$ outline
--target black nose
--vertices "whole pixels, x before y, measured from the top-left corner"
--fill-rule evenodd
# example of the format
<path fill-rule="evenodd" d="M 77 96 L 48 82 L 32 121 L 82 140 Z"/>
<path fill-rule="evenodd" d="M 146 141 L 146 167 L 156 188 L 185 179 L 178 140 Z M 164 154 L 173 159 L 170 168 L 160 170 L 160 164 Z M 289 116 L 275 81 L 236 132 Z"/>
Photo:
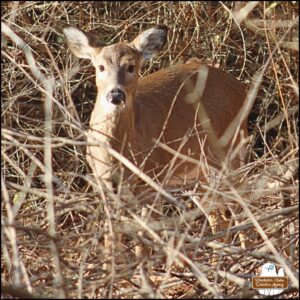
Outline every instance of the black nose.
<path fill-rule="evenodd" d="M 107 95 L 107 100 L 111 103 L 115 105 L 118 105 L 125 101 L 125 94 L 121 89 L 115 88 L 114 87 Z"/>

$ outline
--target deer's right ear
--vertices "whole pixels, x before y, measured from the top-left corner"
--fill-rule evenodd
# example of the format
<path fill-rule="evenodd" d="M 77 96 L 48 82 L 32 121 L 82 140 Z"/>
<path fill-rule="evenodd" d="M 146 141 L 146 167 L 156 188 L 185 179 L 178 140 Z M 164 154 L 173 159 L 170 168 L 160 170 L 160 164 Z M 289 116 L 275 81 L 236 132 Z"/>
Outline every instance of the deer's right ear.
<path fill-rule="evenodd" d="M 68 27 L 63 28 L 63 32 L 67 40 L 70 49 L 74 55 L 80 58 L 85 58 L 93 60 L 95 56 L 100 50 L 103 46 L 103 45 L 97 37 L 89 33 L 87 33 L 83 31 L 71 26 L 66 26 Z"/>

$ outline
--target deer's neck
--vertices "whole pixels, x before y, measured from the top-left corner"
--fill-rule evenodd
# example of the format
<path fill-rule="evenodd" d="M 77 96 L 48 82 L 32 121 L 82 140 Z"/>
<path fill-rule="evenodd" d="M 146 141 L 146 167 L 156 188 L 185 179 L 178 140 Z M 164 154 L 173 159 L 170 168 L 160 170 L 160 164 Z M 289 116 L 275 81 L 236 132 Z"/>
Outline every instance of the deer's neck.
<path fill-rule="evenodd" d="M 97 101 L 94 109 L 91 116 L 90 124 L 90 128 L 93 132 L 94 136 L 96 134 L 98 139 L 103 142 L 115 148 L 120 148 L 115 145 L 120 145 L 123 143 L 127 143 L 132 141 L 134 134 L 134 112 L 132 107 L 126 107 L 123 109 L 116 109 L 110 112 L 105 111 L 105 110 Z"/>

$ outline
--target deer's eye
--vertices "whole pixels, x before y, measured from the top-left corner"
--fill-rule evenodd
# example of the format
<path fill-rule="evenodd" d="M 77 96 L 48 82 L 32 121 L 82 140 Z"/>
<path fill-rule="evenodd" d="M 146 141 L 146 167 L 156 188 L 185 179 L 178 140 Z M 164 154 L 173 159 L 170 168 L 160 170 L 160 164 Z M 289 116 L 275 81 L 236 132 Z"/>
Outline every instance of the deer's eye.
<path fill-rule="evenodd" d="M 129 73 L 133 73 L 134 72 L 135 66 L 133 65 L 129 65 L 128 70 Z"/>
<path fill-rule="evenodd" d="M 99 65 L 99 69 L 101 73 L 102 72 L 105 70 L 105 67 L 102 65 Z"/>

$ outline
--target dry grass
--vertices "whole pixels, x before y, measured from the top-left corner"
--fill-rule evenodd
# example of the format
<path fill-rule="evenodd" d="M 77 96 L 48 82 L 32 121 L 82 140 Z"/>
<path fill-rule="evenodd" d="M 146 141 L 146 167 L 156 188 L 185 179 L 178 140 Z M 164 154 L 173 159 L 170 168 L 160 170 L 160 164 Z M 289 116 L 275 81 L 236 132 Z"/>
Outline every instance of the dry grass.
<path fill-rule="evenodd" d="M 2 63 L 1 67 L 2 107 L 2 158 L 1 273 L 3 297 L 40 298 L 44 297 L 97 298 L 103 297 L 126 298 L 132 297 L 183 298 L 239 297 L 250 298 L 259 294 L 251 288 L 251 278 L 259 273 L 261 264 L 270 261 L 283 268 L 289 279 L 289 288 L 280 297 L 289 298 L 298 297 L 298 176 L 298 8 L 298 2 L 229 2 L 225 4 L 212 2 L 92 2 L 6 2 L 2 3 Z M 56 25 L 59 21 L 70 23 L 88 31 L 92 30 L 107 43 L 133 39 L 139 32 L 152 24 L 163 23 L 169 26 L 168 45 L 162 54 L 143 67 L 142 76 L 176 63 L 185 62 L 192 57 L 198 57 L 205 63 L 218 66 L 234 74 L 249 86 L 249 94 L 256 97 L 249 118 L 248 160 L 245 166 L 232 174 L 224 174 L 220 180 L 211 181 L 200 190 L 195 187 L 180 187 L 175 191 L 168 191 L 177 202 L 188 206 L 185 210 L 173 206 L 164 200 L 152 189 L 131 199 L 119 194 L 104 196 L 113 199 L 117 205 L 111 215 L 112 233 L 115 238 L 120 232 L 125 234 L 121 247 L 116 243 L 109 265 L 109 270 L 104 270 L 103 221 L 107 215 L 103 194 L 94 192 L 85 157 L 85 142 L 84 135 L 96 94 L 93 69 L 89 63 L 76 61 L 68 50 L 64 39 Z M 235 224 L 213 235 L 201 210 L 204 204 L 209 207 L 229 207 L 235 214 Z M 145 243 L 152 252 L 136 258 L 132 251 L 137 243 Z M 238 234 L 245 231 L 248 246 L 246 250 L 241 249 Z M 151 206 L 154 212 L 146 218 L 140 218 L 143 205 Z M 145 236 L 138 238 L 137 231 L 143 227 Z M 231 231 L 232 238 L 229 244 L 223 243 Z M 212 265 L 212 255 L 217 263 Z"/>

